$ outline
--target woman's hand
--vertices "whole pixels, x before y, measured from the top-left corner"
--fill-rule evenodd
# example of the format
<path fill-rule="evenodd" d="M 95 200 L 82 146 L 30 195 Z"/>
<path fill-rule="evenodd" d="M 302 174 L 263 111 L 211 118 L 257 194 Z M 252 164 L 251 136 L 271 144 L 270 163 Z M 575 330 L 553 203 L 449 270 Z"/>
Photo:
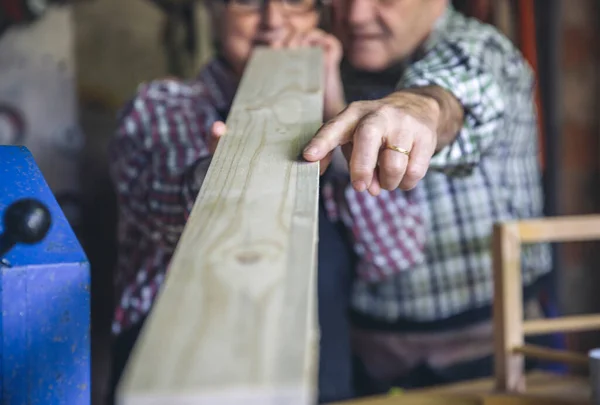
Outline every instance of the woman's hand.
<path fill-rule="evenodd" d="M 324 112 L 323 117 L 326 122 L 341 112 L 346 106 L 345 98 L 340 73 L 340 63 L 342 56 L 342 47 L 340 41 L 334 36 L 320 29 L 315 29 L 304 33 L 294 33 L 280 43 L 272 44 L 276 48 L 294 48 L 312 46 L 322 47 L 324 54 L 324 76 L 325 80 L 324 97 Z"/>
<path fill-rule="evenodd" d="M 211 126 L 211 130 L 209 136 L 208 142 L 207 142 L 210 154 L 213 155 L 215 152 L 219 141 L 221 137 L 225 134 L 226 130 L 226 124 L 221 121 L 217 121 Z"/>

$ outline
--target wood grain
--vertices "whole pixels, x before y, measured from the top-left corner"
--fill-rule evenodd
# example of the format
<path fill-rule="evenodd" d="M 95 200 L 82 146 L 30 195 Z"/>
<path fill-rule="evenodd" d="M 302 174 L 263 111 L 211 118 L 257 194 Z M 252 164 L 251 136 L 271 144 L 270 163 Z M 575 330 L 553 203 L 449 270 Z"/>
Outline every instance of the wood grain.
<path fill-rule="evenodd" d="M 551 217 L 527 220 L 518 221 L 519 233 L 522 243 L 553 242 L 578 242 L 596 240 L 600 239 L 600 214 L 587 214 L 589 215 Z"/>
<path fill-rule="evenodd" d="M 569 316 L 551 319 L 536 319 L 523 321 L 523 332 L 526 336 L 547 334 L 559 332 L 575 332 L 595 330 L 600 330 L 600 315 L 590 314 L 585 315 Z"/>
<path fill-rule="evenodd" d="M 239 87 L 227 122 L 228 132 L 221 140 L 176 251 L 159 298 L 136 346 L 116 396 L 120 405 L 178 404 L 308 404 L 314 402 L 317 370 L 318 340 L 316 305 L 316 256 L 319 164 L 298 161 L 301 151 L 322 123 L 322 55 L 319 49 L 275 50 L 259 48 L 253 54 Z"/>
<path fill-rule="evenodd" d="M 493 311 L 494 333 L 494 370 L 496 381 L 496 389 L 500 392 L 523 392 L 525 388 L 524 369 L 524 359 L 522 355 L 513 352 L 513 348 L 524 345 L 524 336 L 522 330 L 523 316 L 521 272 L 520 264 L 521 256 L 521 242 L 519 237 L 517 224 L 512 223 L 508 224 L 495 224 L 493 232 L 493 258 L 494 292 Z"/>
<path fill-rule="evenodd" d="M 569 364 L 587 369 L 589 362 L 588 358 L 584 355 L 579 353 L 568 351 L 548 348 L 536 345 L 531 345 L 525 344 L 525 345 L 513 348 L 513 352 L 522 354 L 527 357 L 548 361 L 554 361 Z"/>

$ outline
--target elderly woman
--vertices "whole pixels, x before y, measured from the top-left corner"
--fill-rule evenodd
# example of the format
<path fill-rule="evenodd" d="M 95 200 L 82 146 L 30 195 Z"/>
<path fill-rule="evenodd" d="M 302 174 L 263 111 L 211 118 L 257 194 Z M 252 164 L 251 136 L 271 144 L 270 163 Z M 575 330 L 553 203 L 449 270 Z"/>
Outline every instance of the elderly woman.
<path fill-rule="evenodd" d="M 210 0 L 208 4 L 212 17 L 218 55 L 191 81 L 159 80 L 142 85 L 136 95 L 121 112 L 118 130 L 110 148 L 111 170 L 119 205 L 118 260 L 116 274 L 117 303 L 112 327 L 114 336 L 111 400 L 117 383 L 146 316 L 149 312 L 203 180 L 218 138 L 209 136 L 212 125 L 226 119 L 238 84 L 253 47 L 259 45 L 274 46 L 321 45 L 325 50 L 325 69 L 337 75 L 341 49 L 338 42 L 317 28 L 321 5 L 315 0 Z M 322 216 L 320 221 L 319 286 L 320 316 L 322 331 L 319 391 L 321 401 L 332 401 L 350 397 L 350 355 L 346 308 L 351 253 L 341 232 Z M 340 88 L 326 88 L 325 118 L 339 112 Z M 340 82 L 328 79 L 328 83 Z"/>

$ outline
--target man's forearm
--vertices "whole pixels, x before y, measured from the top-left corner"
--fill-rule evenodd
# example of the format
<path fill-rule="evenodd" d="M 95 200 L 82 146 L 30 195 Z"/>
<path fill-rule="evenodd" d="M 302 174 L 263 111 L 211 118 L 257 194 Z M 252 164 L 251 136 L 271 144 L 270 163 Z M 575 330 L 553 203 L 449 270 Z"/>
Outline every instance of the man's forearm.
<path fill-rule="evenodd" d="M 413 88 L 404 90 L 403 91 L 421 95 L 428 97 L 436 101 L 439 107 L 439 112 L 437 130 L 437 141 L 436 152 L 442 149 L 451 143 L 457 136 L 463 124 L 464 116 L 464 110 L 458 99 L 448 91 L 438 86 L 429 86 L 427 87 Z"/>

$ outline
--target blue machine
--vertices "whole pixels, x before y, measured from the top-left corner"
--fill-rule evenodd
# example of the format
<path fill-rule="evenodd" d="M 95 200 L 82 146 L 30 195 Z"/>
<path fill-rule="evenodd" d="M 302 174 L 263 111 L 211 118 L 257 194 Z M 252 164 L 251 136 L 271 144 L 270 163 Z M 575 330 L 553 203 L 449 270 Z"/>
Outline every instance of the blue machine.
<path fill-rule="evenodd" d="M 90 405 L 90 273 L 88 260 L 31 154 L 25 147 L 11 146 L 0 146 L 0 385 L 0 405 Z"/>

